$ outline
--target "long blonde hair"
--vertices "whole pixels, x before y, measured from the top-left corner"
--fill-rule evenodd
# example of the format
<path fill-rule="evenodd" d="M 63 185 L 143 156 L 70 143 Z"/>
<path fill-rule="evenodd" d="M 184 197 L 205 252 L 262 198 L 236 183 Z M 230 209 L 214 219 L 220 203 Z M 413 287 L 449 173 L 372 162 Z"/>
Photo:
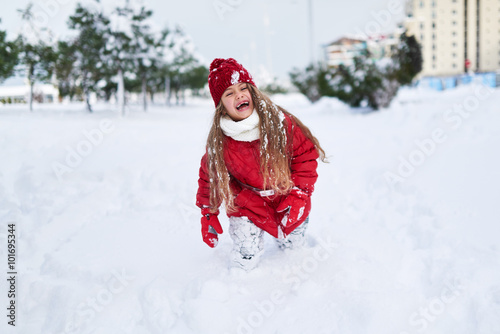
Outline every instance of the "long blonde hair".
<path fill-rule="evenodd" d="M 311 132 L 301 121 L 281 107 L 276 105 L 264 94 L 253 85 L 247 84 L 252 96 L 254 107 L 259 116 L 260 142 L 260 169 L 264 182 L 263 189 L 273 189 L 277 195 L 282 195 L 288 193 L 294 185 L 291 176 L 292 141 L 293 137 L 289 130 L 294 124 L 300 128 L 306 137 L 314 143 L 322 161 L 326 162 L 325 152 L 321 147 L 318 140 L 313 136 Z M 208 136 L 206 148 L 210 183 L 210 208 L 214 213 L 224 201 L 226 208 L 226 212 L 235 211 L 234 196 L 230 186 L 231 178 L 224 159 L 224 152 L 225 136 L 221 128 L 220 120 L 227 113 L 221 100 L 216 108 L 212 126 Z M 293 121 L 290 127 L 286 124 L 285 114 Z"/>

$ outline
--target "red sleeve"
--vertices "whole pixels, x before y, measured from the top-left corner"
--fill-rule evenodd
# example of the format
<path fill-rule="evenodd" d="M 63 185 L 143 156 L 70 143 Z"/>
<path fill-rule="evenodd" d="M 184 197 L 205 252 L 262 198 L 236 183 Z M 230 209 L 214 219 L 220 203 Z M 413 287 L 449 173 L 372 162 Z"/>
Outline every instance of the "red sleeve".
<path fill-rule="evenodd" d="M 208 169 L 207 154 L 205 153 L 202 158 L 201 161 L 199 172 L 198 189 L 196 197 L 196 205 L 201 208 L 205 206 L 210 206 L 210 197 L 209 199 L 210 191 L 210 183 Z"/>
<path fill-rule="evenodd" d="M 317 179 L 318 175 L 316 170 L 318 165 L 317 159 L 320 157 L 313 142 L 305 136 L 299 127 L 292 120 L 293 128 L 292 126 L 293 146 L 293 155 L 291 163 L 292 179 L 294 185 L 307 193 L 311 195 L 314 190 L 314 185 Z"/>

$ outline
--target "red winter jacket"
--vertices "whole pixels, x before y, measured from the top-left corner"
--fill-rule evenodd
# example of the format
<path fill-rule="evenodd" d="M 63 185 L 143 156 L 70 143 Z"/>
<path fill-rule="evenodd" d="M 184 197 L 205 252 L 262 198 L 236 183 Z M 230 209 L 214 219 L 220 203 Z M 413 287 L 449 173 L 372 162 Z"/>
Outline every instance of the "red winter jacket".
<path fill-rule="evenodd" d="M 317 179 L 317 160 L 319 155 L 314 145 L 294 123 L 292 127 L 290 117 L 286 115 L 286 119 L 293 138 L 293 155 L 291 163 L 292 180 L 295 186 L 309 195 L 306 201 L 307 203 L 305 210 L 298 222 L 292 226 L 280 226 L 285 212 L 279 213 L 275 210 L 287 195 L 276 195 L 265 197 L 260 196 L 258 192 L 250 189 L 255 188 L 259 190 L 263 188 L 263 179 L 260 169 L 260 139 L 251 142 L 237 141 L 225 135 L 225 145 L 224 154 L 226 166 L 231 176 L 231 185 L 234 194 L 237 211 L 228 213 L 229 217 L 239 217 L 246 216 L 257 226 L 277 238 L 281 235 L 280 227 L 286 235 L 290 233 L 306 219 L 309 214 L 311 206 L 310 197 L 314 189 L 314 185 Z M 201 208 L 210 205 L 209 194 L 209 177 L 207 159 L 207 153 L 202 158 L 199 173 L 199 188 L 197 194 L 197 206 Z"/>

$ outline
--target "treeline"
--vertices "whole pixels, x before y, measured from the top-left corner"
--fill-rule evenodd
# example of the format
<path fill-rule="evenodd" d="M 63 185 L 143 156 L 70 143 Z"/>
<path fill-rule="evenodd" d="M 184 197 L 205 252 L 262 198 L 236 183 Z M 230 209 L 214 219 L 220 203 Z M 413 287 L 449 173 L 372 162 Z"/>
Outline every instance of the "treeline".
<path fill-rule="evenodd" d="M 414 36 L 410 36 L 405 32 L 400 37 L 399 43 L 391 51 L 391 57 L 373 60 L 370 54 L 367 50 L 354 57 L 352 66 L 342 64 L 337 67 L 329 67 L 325 64 L 311 65 L 304 69 L 295 69 L 290 74 L 292 82 L 312 103 L 324 96 L 335 97 L 353 107 L 369 107 L 376 110 L 380 108 L 388 107 L 402 85 L 410 85 L 415 77 L 422 69 L 423 60 L 420 46 Z"/>
<path fill-rule="evenodd" d="M 141 92 L 143 108 L 147 109 L 148 96 L 153 102 L 155 94 L 160 92 L 166 95 L 166 103 L 170 105 L 171 97 L 175 96 L 177 104 L 183 99 L 185 89 L 189 88 L 196 93 L 205 86 L 208 70 L 196 57 L 192 43 L 180 27 L 155 29 L 152 19 L 153 11 L 143 6 L 133 8 L 127 0 L 124 5 L 107 14 L 98 6 L 85 6 L 77 3 L 75 11 L 68 19 L 68 27 L 72 36 L 64 40 L 53 40 L 49 34 L 36 28 L 32 3 L 23 10 L 19 10 L 26 29 L 14 40 L 7 41 L 5 31 L 0 31 L 0 82 L 20 72 L 24 73 L 30 86 L 29 104 L 32 111 L 33 89 L 35 83 L 54 83 L 57 87 L 61 98 L 85 100 L 88 111 L 92 111 L 90 95 L 94 93 L 102 100 L 109 101 L 114 95 L 123 113 L 125 109 L 127 92 Z"/>

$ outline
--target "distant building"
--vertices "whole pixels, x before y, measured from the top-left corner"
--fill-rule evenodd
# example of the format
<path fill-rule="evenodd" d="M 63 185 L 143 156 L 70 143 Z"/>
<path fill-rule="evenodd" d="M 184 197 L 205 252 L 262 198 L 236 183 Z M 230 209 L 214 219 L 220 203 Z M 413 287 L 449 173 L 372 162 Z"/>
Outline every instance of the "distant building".
<path fill-rule="evenodd" d="M 29 98 L 29 93 L 30 87 L 18 78 L 13 77 L 7 80 L 0 87 L 0 103 L 27 103 Z M 33 95 L 34 101 L 41 103 L 47 103 L 58 102 L 59 98 L 59 93 L 57 88 L 51 84 L 35 84 L 33 91 Z"/>
<path fill-rule="evenodd" d="M 400 36 L 404 31 L 397 29 L 396 32 L 389 34 L 381 34 L 368 36 L 367 44 L 368 50 L 373 60 L 377 60 L 385 58 L 390 58 L 397 47 L 399 43 Z"/>
<path fill-rule="evenodd" d="M 325 46 L 325 48 L 327 65 L 331 67 L 337 67 L 342 64 L 348 66 L 352 65 L 355 57 L 360 55 L 367 49 L 367 45 L 366 41 L 359 39 L 355 39 L 351 38 L 343 37 Z"/>
<path fill-rule="evenodd" d="M 337 67 L 341 64 L 348 66 L 353 65 L 353 61 L 355 57 L 360 55 L 367 51 L 369 52 L 370 56 L 373 60 L 377 60 L 390 57 L 399 40 L 399 33 L 393 34 L 383 34 L 368 36 L 367 39 L 343 37 L 325 46 L 326 62 L 329 67 Z"/>
<path fill-rule="evenodd" d="M 419 76 L 449 76 L 458 75 L 468 72 L 493 72 L 500 69 L 500 0 L 409 0 L 407 4 L 407 17 L 404 23 L 410 35 L 414 35 L 422 46 L 423 64 L 423 69 Z"/>

